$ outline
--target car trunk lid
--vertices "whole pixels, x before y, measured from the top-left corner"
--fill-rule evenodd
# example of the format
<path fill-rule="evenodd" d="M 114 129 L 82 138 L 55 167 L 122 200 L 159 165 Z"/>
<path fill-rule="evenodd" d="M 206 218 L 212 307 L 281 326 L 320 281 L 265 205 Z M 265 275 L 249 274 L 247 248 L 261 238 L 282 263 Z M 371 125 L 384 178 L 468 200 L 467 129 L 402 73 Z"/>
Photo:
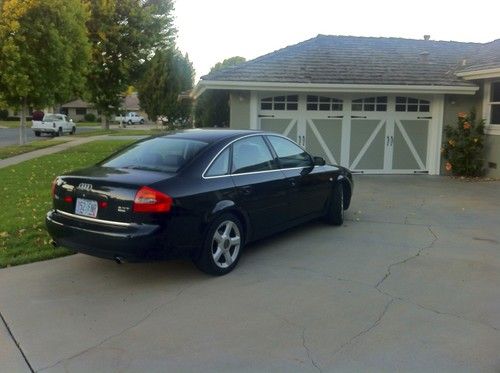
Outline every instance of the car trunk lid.
<path fill-rule="evenodd" d="M 93 219 L 117 222 L 148 222 L 152 220 L 151 214 L 142 214 L 133 212 L 134 199 L 138 190 L 142 187 L 173 177 L 175 174 L 147 171 L 135 169 L 120 169 L 101 167 L 97 166 L 59 177 L 55 188 L 54 207 L 61 211 Z"/>

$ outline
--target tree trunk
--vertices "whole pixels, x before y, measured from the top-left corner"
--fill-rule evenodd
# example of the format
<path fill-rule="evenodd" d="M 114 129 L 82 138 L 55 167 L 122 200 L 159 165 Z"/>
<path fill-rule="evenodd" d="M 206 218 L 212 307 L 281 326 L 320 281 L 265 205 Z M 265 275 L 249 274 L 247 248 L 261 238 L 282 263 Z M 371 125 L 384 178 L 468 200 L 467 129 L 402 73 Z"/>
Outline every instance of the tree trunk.
<path fill-rule="evenodd" d="M 107 115 L 103 114 L 101 116 L 101 128 L 104 130 L 109 130 L 109 121 Z"/>
<path fill-rule="evenodd" d="M 20 115 L 20 119 L 19 140 L 19 144 L 22 145 L 26 144 L 27 140 L 26 125 L 26 118 L 27 108 L 26 99 L 23 99 L 23 102 Z"/>

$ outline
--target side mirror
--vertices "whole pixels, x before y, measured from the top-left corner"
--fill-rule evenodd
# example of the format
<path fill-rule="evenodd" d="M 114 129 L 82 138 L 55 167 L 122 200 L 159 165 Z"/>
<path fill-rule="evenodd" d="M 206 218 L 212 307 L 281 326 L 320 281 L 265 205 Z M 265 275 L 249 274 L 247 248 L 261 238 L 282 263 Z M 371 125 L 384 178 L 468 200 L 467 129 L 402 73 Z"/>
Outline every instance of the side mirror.
<path fill-rule="evenodd" d="M 319 166 L 323 166 L 327 163 L 325 161 L 322 157 L 316 156 L 313 157 L 313 162 L 316 167 L 316 165 Z"/>

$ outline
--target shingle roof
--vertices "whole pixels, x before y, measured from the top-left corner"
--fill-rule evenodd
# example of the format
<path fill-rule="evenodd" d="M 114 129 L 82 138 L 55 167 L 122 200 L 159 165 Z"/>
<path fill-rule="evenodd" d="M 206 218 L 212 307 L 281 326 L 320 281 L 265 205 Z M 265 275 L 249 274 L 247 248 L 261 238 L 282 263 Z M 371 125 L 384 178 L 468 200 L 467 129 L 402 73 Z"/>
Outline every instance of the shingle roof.
<path fill-rule="evenodd" d="M 78 99 L 71 101 L 60 106 L 63 108 L 91 108 L 92 106 L 93 105 L 81 99 Z"/>
<path fill-rule="evenodd" d="M 247 62 L 203 76 L 202 81 L 227 81 L 297 83 L 417 85 L 464 86 L 472 86 L 471 82 L 464 81 L 454 74 L 463 66 L 463 60 L 474 55 L 486 44 L 394 38 L 386 38 L 318 35 L 314 38 L 276 51 Z M 497 52 L 493 52 L 495 58 L 499 57 Z"/>
<path fill-rule="evenodd" d="M 465 66 L 459 71 L 465 72 L 488 69 L 493 68 L 500 68 L 500 38 L 489 43 L 484 44 L 480 46 L 476 53 L 466 60 Z"/>

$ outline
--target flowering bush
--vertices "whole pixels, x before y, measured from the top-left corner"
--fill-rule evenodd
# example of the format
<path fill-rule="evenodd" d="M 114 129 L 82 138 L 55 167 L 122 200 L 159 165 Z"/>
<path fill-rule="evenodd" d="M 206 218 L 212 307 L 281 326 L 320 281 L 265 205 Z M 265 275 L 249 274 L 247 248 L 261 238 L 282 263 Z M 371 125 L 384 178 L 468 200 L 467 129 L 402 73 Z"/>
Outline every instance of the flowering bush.
<path fill-rule="evenodd" d="M 456 126 L 446 126 L 445 131 L 446 141 L 443 146 L 442 153 L 446 161 L 445 165 L 445 169 L 453 175 L 471 177 L 480 176 L 483 172 L 483 165 L 484 161 L 483 157 L 484 137 L 484 120 L 476 121 L 476 115 L 473 110 L 469 113 L 462 112 L 458 113 L 458 120 Z"/>

